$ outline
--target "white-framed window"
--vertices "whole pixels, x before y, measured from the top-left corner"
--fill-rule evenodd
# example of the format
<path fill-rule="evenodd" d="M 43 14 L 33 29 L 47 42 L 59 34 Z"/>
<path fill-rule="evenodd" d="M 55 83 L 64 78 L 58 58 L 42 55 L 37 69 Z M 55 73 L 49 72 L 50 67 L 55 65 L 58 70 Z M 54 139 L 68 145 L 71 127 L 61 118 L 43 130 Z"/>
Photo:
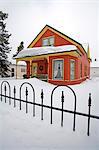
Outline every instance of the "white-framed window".
<path fill-rule="evenodd" d="M 33 66 L 33 74 L 37 74 L 37 66 Z"/>
<path fill-rule="evenodd" d="M 70 62 L 70 80 L 74 80 L 75 78 L 75 60 L 71 59 Z"/>
<path fill-rule="evenodd" d="M 43 39 L 42 43 L 43 41 L 42 45 L 44 46 L 47 46 L 48 44 L 48 39 Z"/>
<path fill-rule="evenodd" d="M 21 68 L 21 72 L 25 72 L 25 68 Z"/>
<path fill-rule="evenodd" d="M 50 37 L 42 39 L 42 46 L 54 46 L 54 37 Z"/>
<path fill-rule="evenodd" d="M 62 67 L 64 67 L 63 63 L 64 63 L 63 59 L 57 59 L 53 60 L 53 79 L 56 80 L 63 80 L 63 72 L 64 68 Z"/>

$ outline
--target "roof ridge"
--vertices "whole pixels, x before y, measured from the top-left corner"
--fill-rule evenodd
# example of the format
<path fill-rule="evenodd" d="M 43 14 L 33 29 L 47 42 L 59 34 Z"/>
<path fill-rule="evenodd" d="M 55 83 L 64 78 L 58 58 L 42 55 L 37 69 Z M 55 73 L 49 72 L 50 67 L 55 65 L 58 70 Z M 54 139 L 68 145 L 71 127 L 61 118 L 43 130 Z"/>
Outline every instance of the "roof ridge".
<path fill-rule="evenodd" d="M 83 45 L 72 38 L 60 31 L 51 26 L 46 24 L 45 27 L 48 26 L 50 28 L 51 28 L 56 31 L 63 35 L 72 40 L 80 45 Z"/>
<path fill-rule="evenodd" d="M 53 30 L 57 32 L 65 37 L 69 39 L 75 43 L 82 47 L 83 51 L 87 54 L 84 48 L 83 49 L 83 45 L 70 37 L 56 29 L 51 26 L 47 24 L 42 28 L 42 29 L 37 35 L 34 39 L 30 44 L 29 43 L 28 49 L 29 47 L 35 40 L 46 27 L 48 27 L 48 28 Z"/>

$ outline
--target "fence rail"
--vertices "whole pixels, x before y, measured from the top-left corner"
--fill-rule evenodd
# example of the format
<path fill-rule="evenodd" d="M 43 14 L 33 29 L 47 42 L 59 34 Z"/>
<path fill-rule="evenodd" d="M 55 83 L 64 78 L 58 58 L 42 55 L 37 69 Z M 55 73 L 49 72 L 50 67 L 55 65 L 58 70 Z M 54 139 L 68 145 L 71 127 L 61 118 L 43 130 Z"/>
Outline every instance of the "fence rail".
<path fill-rule="evenodd" d="M 19 89 L 19 98 L 16 97 L 16 88 L 14 85 L 13 92 L 14 96 L 12 98 L 11 93 L 11 87 L 9 83 L 10 82 L 4 81 L 1 83 L 1 91 L 0 95 L 1 99 L 1 103 L 3 100 L 3 96 L 4 98 L 5 103 L 7 103 L 7 97 L 9 100 L 9 105 L 11 105 L 12 104 L 12 100 L 13 100 L 13 106 L 16 107 L 16 101 L 19 101 L 19 109 L 21 110 L 22 108 L 21 103 L 23 102 L 25 103 L 26 113 L 28 113 L 28 104 L 31 104 L 33 107 L 33 117 L 35 117 L 35 106 L 40 106 L 41 108 L 41 120 L 43 120 L 44 119 L 43 110 L 44 112 L 43 108 L 47 108 L 50 109 L 51 113 L 51 117 L 50 122 L 52 125 L 52 119 L 53 113 L 52 113 L 53 111 L 51 110 L 56 110 L 61 112 L 61 125 L 63 128 L 64 114 L 64 113 L 68 113 L 73 114 L 73 131 L 75 131 L 76 121 L 76 115 L 83 116 L 88 118 L 87 134 L 89 137 L 90 133 L 90 120 L 91 118 L 95 119 L 99 119 L 99 116 L 93 115 L 91 113 L 91 93 L 89 93 L 88 106 L 88 114 L 79 112 L 76 111 L 77 100 L 76 95 L 74 91 L 71 87 L 67 86 L 66 87 L 73 93 L 74 97 L 74 111 L 66 109 L 64 109 L 64 91 L 62 91 L 61 96 L 61 108 L 55 107 L 53 107 L 53 94 L 55 90 L 59 87 L 60 87 L 62 86 L 57 86 L 52 90 L 51 97 L 51 105 L 49 106 L 50 105 L 45 105 L 44 102 L 44 92 L 42 88 L 41 91 L 41 96 L 40 94 L 41 103 L 36 103 L 35 100 L 35 90 L 34 88 L 30 83 L 26 82 L 22 83 L 22 84 Z M 23 101 L 22 96 L 22 88 L 24 85 L 28 85 L 30 86 L 32 90 L 33 98 L 31 101 L 28 101 L 28 87 L 26 87 L 25 92 L 25 98 Z M 9 94 L 7 96 L 7 90 Z M 3 88 L 4 86 L 4 90 Z"/>

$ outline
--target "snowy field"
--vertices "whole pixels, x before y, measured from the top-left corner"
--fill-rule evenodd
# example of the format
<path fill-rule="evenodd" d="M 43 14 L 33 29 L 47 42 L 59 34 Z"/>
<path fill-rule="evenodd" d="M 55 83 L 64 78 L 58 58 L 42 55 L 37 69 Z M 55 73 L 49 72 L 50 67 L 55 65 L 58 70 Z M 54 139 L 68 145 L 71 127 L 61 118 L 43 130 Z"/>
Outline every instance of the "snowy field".
<path fill-rule="evenodd" d="M 87 126 L 88 118 L 86 117 L 76 115 L 76 130 L 77 131 L 73 132 L 73 115 L 68 113 L 64 113 L 64 125 L 65 126 L 61 127 L 61 112 L 59 112 L 55 110 L 53 110 L 53 123 L 51 126 L 50 121 L 50 109 L 44 108 L 44 119 L 45 120 L 41 121 L 41 107 L 37 106 L 36 107 L 36 115 L 37 116 L 33 117 L 32 112 L 32 107 L 29 103 L 28 106 L 28 112 L 26 115 L 25 110 L 25 105 L 26 104 L 22 103 L 22 109 L 20 112 L 19 107 L 19 102 L 16 103 L 16 107 L 14 109 L 13 104 L 13 99 L 10 106 L 7 100 L 7 102 L 5 105 L 4 98 L 3 99 L 2 103 L 0 100 L 0 150 L 99 150 L 99 120 L 97 119 L 91 119 L 90 130 L 90 136 L 87 136 Z M 99 116 L 99 78 L 92 78 L 92 79 L 85 81 L 82 83 L 78 85 L 74 85 L 70 86 L 75 92 L 77 96 L 77 112 L 88 113 L 88 103 L 89 93 L 91 93 L 92 100 L 91 113 L 92 115 L 96 115 Z M 18 79 L 19 80 L 11 79 L 4 79 L 9 82 L 11 86 L 11 94 L 13 97 L 13 87 L 16 86 L 16 96 L 19 97 L 19 89 L 20 85 L 24 82 L 28 82 L 32 84 L 35 90 L 36 98 L 37 99 L 35 99 L 37 103 L 41 103 L 40 93 L 42 88 L 44 92 L 44 104 L 49 105 L 50 105 L 51 101 L 51 92 L 54 88 L 56 86 L 45 82 L 43 82 L 35 78 L 31 78 L 33 79 L 22 79 L 24 80 Z M 60 88 L 56 89 L 54 94 L 53 101 L 53 106 L 60 108 L 61 108 L 61 92 L 64 91 L 64 97 L 65 95 L 64 104 L 64 109 L 66 109 L 73 110 L 74 106 L 74 97 L 70 90 L 65 87 L 58 87 Z M 27 86 L 29 90 L 29 94 L 28 101 L 32 101 L 32 92 L 31 88 Z M 26 85 L 25 84 L 22 88 L 22 97 L 24 100 L 25 96 L 25 89 Z M 0 85 L 3 80 L 1 78 L 0 80 Z"/>

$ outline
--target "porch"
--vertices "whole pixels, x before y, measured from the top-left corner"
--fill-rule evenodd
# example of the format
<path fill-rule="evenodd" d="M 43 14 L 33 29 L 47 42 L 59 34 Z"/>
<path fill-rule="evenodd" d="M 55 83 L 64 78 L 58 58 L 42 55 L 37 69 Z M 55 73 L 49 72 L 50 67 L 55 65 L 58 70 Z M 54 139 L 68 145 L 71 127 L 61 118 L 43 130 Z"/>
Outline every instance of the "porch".
<path fill-rule="evenodd" d="M 28 60 L 22 59 L 17 61 L 16 64 L 16 69 L 19 61 L 24 61 L 26 64 L 26 74 L 22 77 L 25 78 L 31 78 L 35 77 L 44 81 L 48 81 L 48 63 L 47 58 L 39 58 L 33 59 L 33 58 Z M 17 73 L 16 74 L 16 79 L 17 77 Z M 17 69 L 15 70 L 17 71 Z"/>

